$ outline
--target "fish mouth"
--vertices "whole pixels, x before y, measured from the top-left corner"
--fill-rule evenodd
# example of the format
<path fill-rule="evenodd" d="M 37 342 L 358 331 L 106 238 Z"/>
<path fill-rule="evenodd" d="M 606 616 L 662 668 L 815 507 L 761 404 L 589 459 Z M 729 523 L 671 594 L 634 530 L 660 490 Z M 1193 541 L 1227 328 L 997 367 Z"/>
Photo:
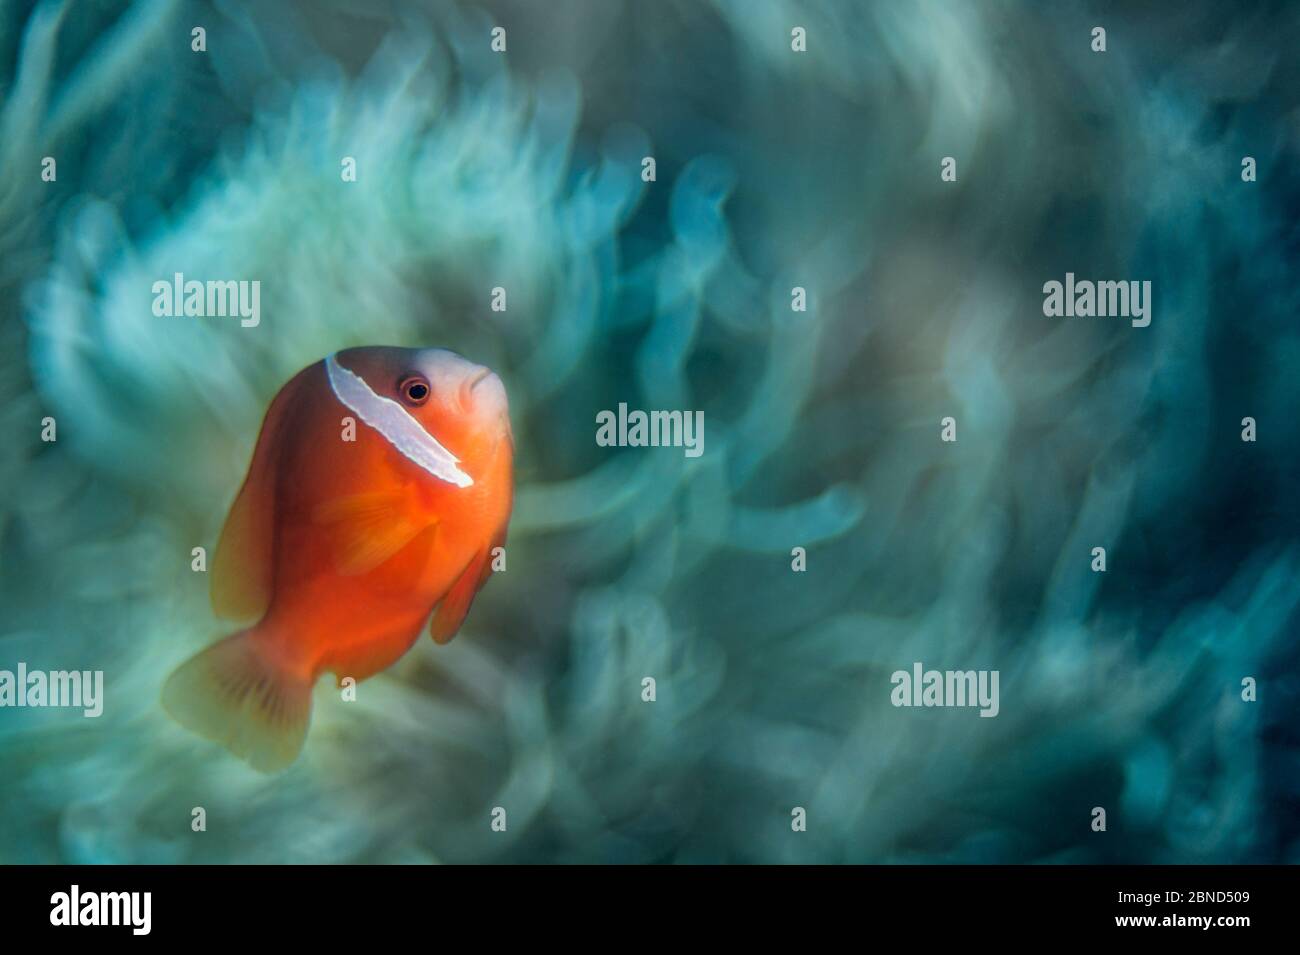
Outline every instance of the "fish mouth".
<path fill-rule="evenodd" d="M 498 409 L 504 410 L 505 404 L 504 387 L 499 377 L 487 367 L 480 367 L 463 379 L 459 391 L 459 402 L 462 410 L 479 416 L 490 415 Z"/>

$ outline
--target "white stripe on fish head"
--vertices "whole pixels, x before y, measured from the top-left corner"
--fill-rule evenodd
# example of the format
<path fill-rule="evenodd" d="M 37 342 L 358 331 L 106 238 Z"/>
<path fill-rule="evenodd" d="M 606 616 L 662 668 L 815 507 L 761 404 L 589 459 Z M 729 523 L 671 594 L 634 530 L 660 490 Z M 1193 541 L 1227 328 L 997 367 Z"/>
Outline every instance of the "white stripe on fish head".
<path fill-rule="evenodd" d="M 398 402 L 375 393 L 361 377 L 338 364 L 335 354 L 325 360 L 330 387 L 341 403 L 355 414 L 366 424 L 378 432 L 397 450 L 410 460 L 440 480 L 462 487 L 472 486 L 474 480 L 458 467 L 459 459 L 441 444 Z"/>

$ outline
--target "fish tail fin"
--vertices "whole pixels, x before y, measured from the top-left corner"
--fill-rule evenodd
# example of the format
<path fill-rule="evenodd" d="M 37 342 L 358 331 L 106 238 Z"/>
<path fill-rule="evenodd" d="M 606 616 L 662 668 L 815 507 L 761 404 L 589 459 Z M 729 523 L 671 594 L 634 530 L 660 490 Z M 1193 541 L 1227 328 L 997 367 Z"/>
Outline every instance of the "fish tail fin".
<path fill-rule="evenodd" d="M 208 739 L 218 742 L 259 771 L 271 773 L 285 768 L 298 757 L 304 742 L 311 712 L 312 683 L 290 673 L 264 656 L 247 631 L 233 633 L 192 657 L 173 671 L 162 689 L 162 703 L 167 712 L 184 727 Z"/>

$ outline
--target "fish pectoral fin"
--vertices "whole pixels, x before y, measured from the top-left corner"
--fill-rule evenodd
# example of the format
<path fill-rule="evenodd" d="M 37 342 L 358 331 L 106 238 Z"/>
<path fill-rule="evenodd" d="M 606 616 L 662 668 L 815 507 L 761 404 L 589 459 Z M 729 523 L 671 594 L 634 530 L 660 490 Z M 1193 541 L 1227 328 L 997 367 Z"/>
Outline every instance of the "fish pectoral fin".
<path fill-rule="evenodd" d="M 313 523 L 329 527 L 332 540 L 332 554 L 336 570 L 344 576 L 361 575 L 373 570 L 394 556 L 419 534 L 433 525 L 413 518 L 410 514 L 409 502 L 404 495 L 392 492 L 372 492 L 338 498 L 319 505 L 312 512 Z"/>
<path fill-rule="evenodd" d="M 488 555 L 483 552 L 471 560 L 462 573 L 436 606 L 430 625 L 431 636 L 436 643 L 445 644 L 453 638 L 461 626 L 479 589 L 491 572 Z"/>

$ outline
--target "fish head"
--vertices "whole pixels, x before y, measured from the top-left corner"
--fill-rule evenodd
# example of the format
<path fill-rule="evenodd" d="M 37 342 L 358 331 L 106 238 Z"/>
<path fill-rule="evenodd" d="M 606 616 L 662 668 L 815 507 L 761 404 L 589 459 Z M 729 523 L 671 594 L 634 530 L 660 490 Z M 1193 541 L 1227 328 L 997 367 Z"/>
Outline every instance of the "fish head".
<path fill-rule="evenodd" d="M 410 458 L 442 478 L 465 487 L 473 483 L 470 476 L 478 464 L 495 453 L 503 439 L 512 442 L 505 385 L 492 370 L 443 348 L 364 347 L 344 350 L 326 360 L 331 385 L 339 399 Z M 413 433 L 410 423 L 415 421 L 431 441 Z M 444 454 L 451 460 L 442 467 L 436 459 Z"/>

